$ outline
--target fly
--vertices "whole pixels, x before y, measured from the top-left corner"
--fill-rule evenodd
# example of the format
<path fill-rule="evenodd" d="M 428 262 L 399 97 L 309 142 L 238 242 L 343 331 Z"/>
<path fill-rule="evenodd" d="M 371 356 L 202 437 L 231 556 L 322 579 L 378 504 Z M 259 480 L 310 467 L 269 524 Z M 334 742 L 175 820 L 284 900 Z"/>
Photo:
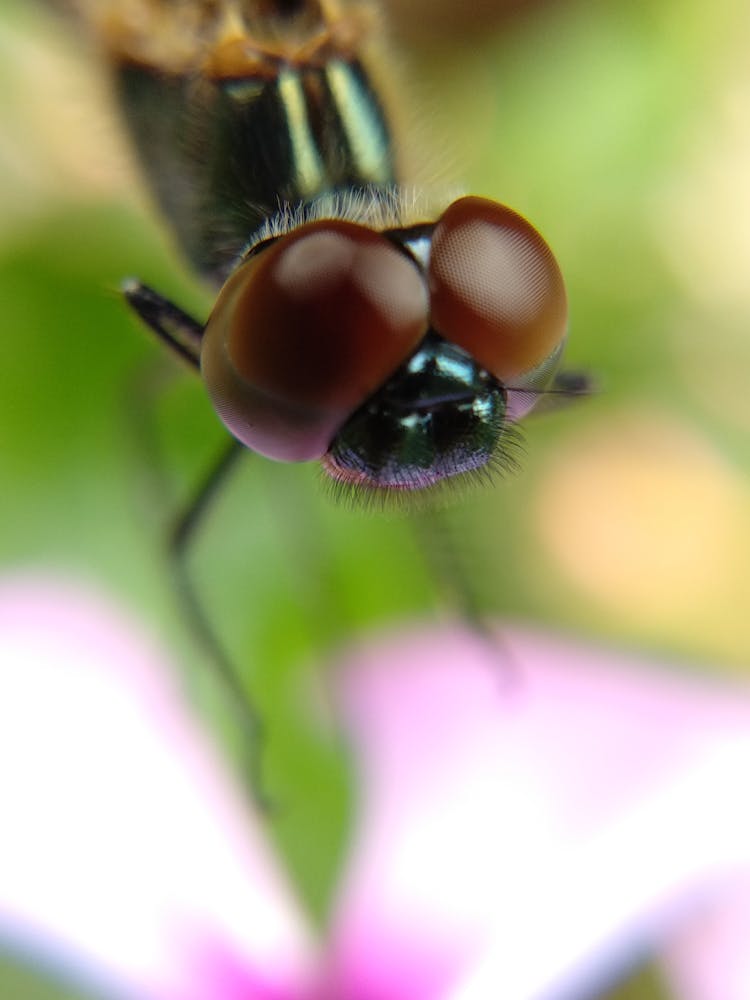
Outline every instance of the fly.
<path fill-rule="evenodd" d="M 234 439 L 177 525 L 172 542 L 186 603 L 194 623 L 242 700 L 241 687 L 202 613 L 185 571 L 185 552 L 221 481 L 245 449 L 282 462 L 318 461 L 338 493 L 386 502 L 427 493 L 513 466 L 517 423 L 548 394 L 577 395 L 588 391 L 587 378 L 558 372 L 568 328 L 567 298 L 559 265 L 543 237 L 521 216 L 505 205 L 472 195 L 432 208 L 402 189 L 395 144 L 367 55 L 378 19 L 371 3 L 339 0 L 75 0 L 74 4 L 106 54 L 118 103 L 155 200 L 194 270 L 216 288 L 215 305 L 206 320 L 197 320 L 137 279 L 124 284 L 125 297 L 142 321 L 201 376 L 213 406 Z"/>

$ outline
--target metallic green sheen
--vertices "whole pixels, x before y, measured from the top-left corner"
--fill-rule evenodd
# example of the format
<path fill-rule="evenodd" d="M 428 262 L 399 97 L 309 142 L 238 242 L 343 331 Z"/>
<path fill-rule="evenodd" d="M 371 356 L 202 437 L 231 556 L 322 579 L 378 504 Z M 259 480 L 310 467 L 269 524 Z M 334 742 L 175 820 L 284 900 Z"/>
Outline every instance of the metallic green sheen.
<path fill-rule="evenodd" d="M 492 461 L 506 427 L 506 395 L 501 385 L 472 360 L 466 352 L 431 332 L 407 363 L 347 421 L 334 440 L 326 458 L 326 468 L 337 481 L 385 490 L 410 490 L 427 488 L 452 477 L 480 470 Z"/>

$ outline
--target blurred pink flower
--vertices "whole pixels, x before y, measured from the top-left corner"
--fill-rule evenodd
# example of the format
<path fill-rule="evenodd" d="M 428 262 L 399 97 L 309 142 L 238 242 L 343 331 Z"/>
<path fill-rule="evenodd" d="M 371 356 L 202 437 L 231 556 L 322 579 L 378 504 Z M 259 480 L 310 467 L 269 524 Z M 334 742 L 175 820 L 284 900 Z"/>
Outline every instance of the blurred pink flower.
<path fill-rule="evenodd" d="M 587 995 L 644 955 L 659 952 L 677 997 L 687 1000 L 746 1000 L 750 995 L 750 811 L 746 789 L 750 766 L 750 696 L 558 639 L 515 630 L 503 634 L 509 660 L 498 662 L 485 643 L 457 628 L 398 635 L 353 654 L 339 678 L 341 709 L 359 772 L 358 819 L 326 941 L 316 941 L 254 815 L 183 702 L 166 661 L 132 621 L 102 601 L 50 582 L 8 579 L 0 594 L 0 940 L 62 966 L 108 996 L 163 1000 L 534 1000 Z"/>

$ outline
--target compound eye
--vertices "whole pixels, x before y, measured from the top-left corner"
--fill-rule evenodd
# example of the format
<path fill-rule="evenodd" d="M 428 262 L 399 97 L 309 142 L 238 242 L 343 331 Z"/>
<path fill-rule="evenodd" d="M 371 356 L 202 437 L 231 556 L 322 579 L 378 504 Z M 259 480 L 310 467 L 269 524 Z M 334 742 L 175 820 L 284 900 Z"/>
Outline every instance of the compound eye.
<path fill-rule="evenodd" d="M 567 327 L 567 300 L 561 272 L 551 250 L 536 230 L 522 217 L 503 205 L 478 197 L 465 197 L 455 202 L 443 213 L 434 230 L 429 268 L 432 325 L 443 337 L 465 349 L 486 369 L 506 384 L 540 365 L 564 340 Z"/>
<path fill-rule="evenodd" d="M 429 328 L 427 286 L 415 263 L 380 233 L 343 220 L 324 220 L 301 226 L 240 266 L 223 287 L 204 334 L 201 362 L 204 379 L 215 408 L 232 433 L 254 451 L 288 462 L 322 457 L 341 425 L 408 358 Z"/>

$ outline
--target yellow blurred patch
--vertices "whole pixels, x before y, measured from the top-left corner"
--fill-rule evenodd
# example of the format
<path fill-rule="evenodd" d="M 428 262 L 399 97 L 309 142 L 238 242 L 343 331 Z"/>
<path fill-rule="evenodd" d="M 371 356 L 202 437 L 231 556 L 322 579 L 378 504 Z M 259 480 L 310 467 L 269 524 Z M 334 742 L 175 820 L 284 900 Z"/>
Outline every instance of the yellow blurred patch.
<path fill-rule="evenodd" d="M 604 428 L 578 434 L 551 462 L 538 486 L 535 513 L 541 539 L 561 574 L 595 607 L 617 615 L 619 619 L 683 639 L 700 639 L 717 652 L 750 653 L 749 603 L 750 529 L 748 522 L 750 492 L 748 485 L 704 438 L 667 415 L 656 412 L 620 415 Z"/>
<path fill-rule="evenodd" d="M 745 57 L 745 70 L 728 83 L 715 100 L 710 118 L 699 121 L 695 128 L 690 152 L 682 169 L 663 186 L 654 216 L 654 235 L 689 300 L 706 307 L 731 306 L 750 312 L 750 279 L 748 269 L 750 256 L 750 83 Z"/>

